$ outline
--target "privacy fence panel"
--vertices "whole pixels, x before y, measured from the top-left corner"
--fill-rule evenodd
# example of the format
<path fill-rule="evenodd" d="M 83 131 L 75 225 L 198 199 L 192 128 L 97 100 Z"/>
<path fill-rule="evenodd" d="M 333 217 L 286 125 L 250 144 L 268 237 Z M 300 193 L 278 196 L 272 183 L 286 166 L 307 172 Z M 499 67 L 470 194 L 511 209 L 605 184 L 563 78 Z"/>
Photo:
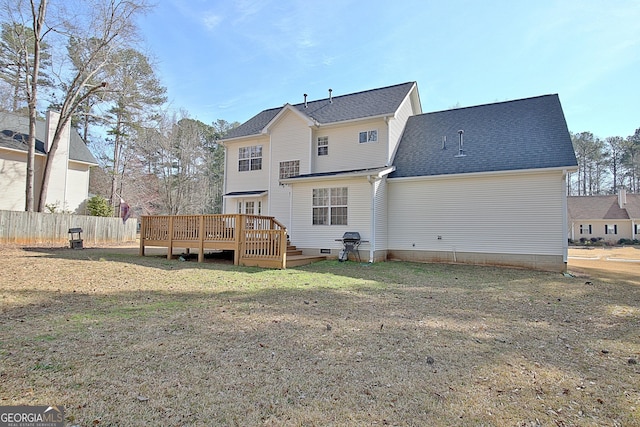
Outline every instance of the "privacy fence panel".
<path fill-rule="evenodd" d="M 53 214 L 33 212 L 9 211 L 0 211 L 0 243 L 9 243 L 22 245 L 51 244 L 69 245 L 69 228 L 81 228 L 84 246 L 95 244 L 109 244 L 131 242 L 136 242 L 137 224 L 136 218 L 131 218 L 124 225 L 121 218 L 110 218 L 65 214 Z"/>

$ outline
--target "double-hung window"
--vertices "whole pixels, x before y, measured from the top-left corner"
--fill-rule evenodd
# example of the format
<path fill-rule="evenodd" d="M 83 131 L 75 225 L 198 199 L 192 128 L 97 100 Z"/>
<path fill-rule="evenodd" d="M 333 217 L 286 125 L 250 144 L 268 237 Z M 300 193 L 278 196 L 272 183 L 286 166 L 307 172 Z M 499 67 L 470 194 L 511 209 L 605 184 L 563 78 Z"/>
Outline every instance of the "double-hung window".
<path fill-rule="evenodd" d="M 300 160 L 296 160 L 294 161 L 286 161 L 280 162 L 280 166 L 279 177 L 281 179 L 288 178 L 294 176 L 300 175 L 299 169 L 300 169 Z"/>
<path fill-rule="evenodd" d="M 313 189 L 312 206 L 312 225 L 347 225 L 348 213 L 348 191 L 347 187 L 341 187 L 337 188 L 325 188 Z"/>
<path fill-rule="evenodd" d="M 377 130 L 369 130 L 367 131 L 363 131 L 359 133 L 359 143 L 367 143 L 376 142 L 378 141 L 378 137 Z"/>
<path fill-rule="evenodd" d="M 317 137 L 317 155 L 319 156 L 323 156 L 328 155 L 328 136 Z"/>
<path fill-rule="evenodd" d="M 592 234 L 592 225 L 582 224 L 580 226 L 580 234 Z"/>
<path fill-rule="evenodd" d="M 239 147 L 239 158 L 238 171 L 245 171 L 262 170 L 262 146 L 258 145 L 259 146 Z"/>
<path fill-rule="evenodd" d="M 617 234 L 617 225 L 613 224 L 615 225 L 605 225 L 605 234 Z"/>

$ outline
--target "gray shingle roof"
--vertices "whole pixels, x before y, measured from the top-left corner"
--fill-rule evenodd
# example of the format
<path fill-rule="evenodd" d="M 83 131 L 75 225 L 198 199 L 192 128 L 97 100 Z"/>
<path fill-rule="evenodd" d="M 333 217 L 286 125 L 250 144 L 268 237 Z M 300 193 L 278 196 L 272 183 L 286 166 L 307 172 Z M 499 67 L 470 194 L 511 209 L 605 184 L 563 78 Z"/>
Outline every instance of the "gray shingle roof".
<path fill-rule="evenodd" d="M 27 144 L 29 124 L 28 118 L 9 113 L 0 112 L 0 147 L 24 151 L 28 150 Z M 70 137 L 69 159 L 73 160 L 98 165 L 97 161 L 85 144 L 80 136 L 75 130 L 71 130 Z M 46 131 L 46 121 L 37 121 L 36 126 L 36 153 L 45 154 L 44 147 L 44 143 Z"/>
<path fill-rule="evenodd" d="M 640 218 L 640 194 L 632 194 L 626 193 L 626 200 L 627 202 L 624 208 L 620 208 L 617 195 L 589 196 L 567 196 L 568 215 L 570 220 L 600 220 L 609 219 L 613 220 L 620 219 Z"/>
<path fill-rule="evenodd" d="M 532 169 L 559 167 L 576 167 L 577 163 L 561 105 L 557 94 L 417 115 L 409 118 L 393 162 L 396 168 L 389 178 Z M 464 156 L 459 157 L 459 130 L 464 130 L 463 141 Z M 446 149 L 443 149 L 443 137 L 446 137 Z"/>
<path fill-rule="evenodd" d="M 321 124 L 326 124 L 377 116 L 395 113 L 404 99 L 409 93 L 415 82 L 406 83 L 340 96 L 334 96 L 331 103 L 328 98 L 307 102 L 307 108 L 303 103 L 292 105 L 298 110 Z M 259 134 L 262 129 L 285 107 L 280 107 L 262 111 L 238 127 L 230 130 L 224 139 L 228 139 Z"/>

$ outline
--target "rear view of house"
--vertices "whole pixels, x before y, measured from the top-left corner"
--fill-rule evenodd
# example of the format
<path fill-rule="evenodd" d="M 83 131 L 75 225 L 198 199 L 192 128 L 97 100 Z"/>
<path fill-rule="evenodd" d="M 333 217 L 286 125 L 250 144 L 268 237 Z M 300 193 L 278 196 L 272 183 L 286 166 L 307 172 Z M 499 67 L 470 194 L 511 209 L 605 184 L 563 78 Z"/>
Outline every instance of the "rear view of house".
<path fill-rule="evenodd" d="M 223 142 L 226 150 L 224 212 L 273 216 L 285 226 L 292 242 L 307 255 L 337 256 L 342 248 L 341 237 L 348 232 L 359 232 L 363 242 L 359 247 L 360 259 L 372 262 L 390 259 L 457 262 L 516 266 L 559 271 L 566 267 L 567 239 L 566 174 L 578 168 L 558 95 L 550 95 L 514 101 L 423 114 L 416 82 L 402 84 L 335 97 L 330 89 L 326 98 L 310 101 L 305 93 L 301 103 L 265 110 L 230 132 Z"/>

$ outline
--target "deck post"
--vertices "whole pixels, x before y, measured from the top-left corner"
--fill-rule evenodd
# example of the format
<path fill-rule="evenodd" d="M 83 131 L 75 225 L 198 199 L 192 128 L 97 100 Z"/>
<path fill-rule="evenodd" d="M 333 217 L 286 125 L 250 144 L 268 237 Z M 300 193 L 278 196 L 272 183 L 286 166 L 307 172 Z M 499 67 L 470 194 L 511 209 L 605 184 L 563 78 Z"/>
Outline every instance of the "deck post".
<path fill-rule="evenodd" d="M 288 242 L 287 241 L 287 234 L 288 234 L 286 229 L 282 230 L 281 229 L 280 238 L 280 250 L 279 254 L 281 254 L 281 269 L 285 269 L 286 268 L 287 246 Z M 272 223 L 272 228 L 274 228 L 273 225 Z"/>
<path fill-rule="evenodd" d="M 234 251 L 234 265 L 240 265 L 240 261 L 241 257 L 240 253 L 244 250 L 244 243 L 245 226 L 242 214 L 236 214 L 235 219 L 235 226 L 236 230 L 235 231 L 236 236 L 235 242 L 236 248 Z"/>
<path fill-rule="evenodd" d="M 173 220 L 174 216 L 172 214 L 170 217 L 169 215 L 168 236 L 168 244 L 167 259 L 170 260 L 172 259 L 173 245 Z"/>
<path fill-rule="evenodd" d="M 204 261 L 204 233 L 205 235 L 204 228 L 204 215 L 200 215 L 199 222 L 199 241 L 198 258 L 198 262 L 200 263 Z"/>

